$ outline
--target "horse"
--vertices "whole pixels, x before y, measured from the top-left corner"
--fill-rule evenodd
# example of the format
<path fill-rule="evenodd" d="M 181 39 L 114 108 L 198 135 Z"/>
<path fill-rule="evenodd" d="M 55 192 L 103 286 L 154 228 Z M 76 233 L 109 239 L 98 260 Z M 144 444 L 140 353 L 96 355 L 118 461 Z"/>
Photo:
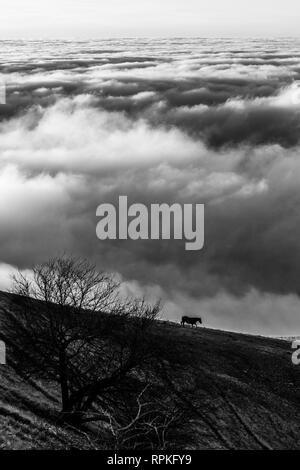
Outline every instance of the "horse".
<path fill-rule="evenodd" d="M 200 323 L 201 326 L 202 322 L 202 319 L 199 317 L 193 317 L 183 316 L 181 321 L 181 325 L 184 326 L 185 324 L 186 323 L 192 325 L 193 328 L 194 324 L 197 328 L 197 323 Z"/>

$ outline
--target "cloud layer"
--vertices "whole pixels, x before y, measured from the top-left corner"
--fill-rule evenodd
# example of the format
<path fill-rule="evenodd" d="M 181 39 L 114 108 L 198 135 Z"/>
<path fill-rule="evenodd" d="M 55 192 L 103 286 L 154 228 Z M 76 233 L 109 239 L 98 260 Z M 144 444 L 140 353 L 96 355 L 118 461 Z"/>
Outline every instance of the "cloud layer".
<path fill-rule="evenodd" d="M 0 106 L 0 241 L 1 281 L 11 265 L 29 270 L 32 264 L 58 252 L 66 251 L 88 256 L 104 269 L 118 271 L 124 280 L 124 290 L 156 293 L 165 300 L 165 316 L 177 319 L 183 310 L 194 314 L 204 311 L 210 326 L 274 334 L 299 332 L 300 214 L 300 57 L 298 41 L 245 41 L 179 40 L 125 40 L 81 42 L 1 42 L 0 72 L 7 85 L 7 105 Z M 204 251 L 188 253 L 180 241 L 100 242 L 96 237 L 96 207 L 102 202 L 116 202 L 120 194 L 128 195 L 129 201 L 147 204 L 158 202 L 206 203 L 206 243 Z"/>

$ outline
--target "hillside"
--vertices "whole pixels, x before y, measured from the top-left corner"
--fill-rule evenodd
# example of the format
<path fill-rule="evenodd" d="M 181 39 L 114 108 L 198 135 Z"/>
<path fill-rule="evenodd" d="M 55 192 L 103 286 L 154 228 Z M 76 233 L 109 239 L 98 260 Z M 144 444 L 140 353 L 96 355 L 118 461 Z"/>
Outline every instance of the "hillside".
<path fill-rule="evenodd" d="M 188 387 L 189 375 L 197 372 L 196 389 L 184 399 L 187 407 L 191 407 L 194 412 L 189 421 L 189 431 L 193 438 L 189 440 L 186 430 L 182 429 L 181 448 L 208 449 L 300 449 L 300 368 L 292 365 L 290 344 L 286 341 L 199 328 L 183 327 L 179 325 L 165 322 L 156 322 L 155 333 L 159 342 L 172 342 L 176 345 L 177 357 L 170 357 L 170 368 L 174 367 L 174 375 L 180 366 L 186 374 L 186 384 L 180 383 L 179 387 Z M 102 448 L 95 440 L 95 429 L 91 426 L 78 429 L 58 422 L 59 402 L 59 395 L 53 384 L 22 379 L 10 364 L 10 352 L 8 349 L 8 365 L 0 366 L 0 449 L 41 449 Z M 0 305 L 13 309 L 17 301 L 16 297 L 6 293 L 0 293 Z M 193 369 L 188 368 L 192 363 Z"/>

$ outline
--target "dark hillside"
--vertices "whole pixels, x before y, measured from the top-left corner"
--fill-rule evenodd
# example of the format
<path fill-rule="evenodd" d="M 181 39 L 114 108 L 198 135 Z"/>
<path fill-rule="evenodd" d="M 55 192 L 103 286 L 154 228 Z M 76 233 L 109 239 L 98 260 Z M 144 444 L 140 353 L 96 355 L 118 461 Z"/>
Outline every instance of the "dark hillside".
<path fill-rule="evenodd" d="M 277 449 L 300 448 L 300 367 L 294 366 L 291 361 L 291 345 L 286 341 L 200 328 L 182 327 L 176 324 L 164 322 L 156 322 L 153 334 L 153 347 L 164 350 L 165 360 L 161 372 L 171 384 L 174 394 L 190 414 L 187 422 L 177 424 L 177 429 L 182 448 L 215 449 L 257 449 L 272 448 Z M 54 384 L 33 380 L 25 380 L 20 373 L 15 370 L 10 360 L 10 347 L 8 347 L 8 365 L 0 366 L 0 449 L 55 448 L 105 448 L 105 444 L 99 444 L 99 427 L 87 426 L 79 429 L 59 422 L 58 418 L 59 406 L 59 395 Z M 21 298 L 4 293 L 0 293 L 0 305 L 13 310 Z"/>

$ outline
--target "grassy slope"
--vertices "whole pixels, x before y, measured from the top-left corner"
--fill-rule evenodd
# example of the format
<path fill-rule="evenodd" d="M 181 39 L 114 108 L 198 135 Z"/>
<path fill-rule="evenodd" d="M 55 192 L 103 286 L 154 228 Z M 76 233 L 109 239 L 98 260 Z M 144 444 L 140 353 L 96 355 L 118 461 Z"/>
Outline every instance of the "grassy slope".
<path fill-rule="evenodd" d="M 300 367 L 292 366 L 290 343 L 285 341 L 198 328 L 183 327 L 168 323 L 158 323 L 156 327 L 158 335 L 162 341 L 171 336 L 176 342 L 178 349 L 194 360 L 199 372 L 198 389 L 193 401 L 199 411 L 191 423 L 191 429 L 195 442 L 190 447 L 202 449 L 213 448 L 245 448 L 250 449 L 273 448 L 300 448 Z M 0 366 L 0 448 L 26 449 L 31 448 L 85 448 L 92 447 L 90 438 L 82 432 L 62 427 L 57 423 L 55 413 L 59 408 L 58 397 L 55 391 L 45 384 L 26 383 L 8 366 Z M 13 308 L 13 298 L 6 294 L 0 293 L 0 305 L 6 304 Z M 188 441 L 184 446 L 189 447 Z"/>

